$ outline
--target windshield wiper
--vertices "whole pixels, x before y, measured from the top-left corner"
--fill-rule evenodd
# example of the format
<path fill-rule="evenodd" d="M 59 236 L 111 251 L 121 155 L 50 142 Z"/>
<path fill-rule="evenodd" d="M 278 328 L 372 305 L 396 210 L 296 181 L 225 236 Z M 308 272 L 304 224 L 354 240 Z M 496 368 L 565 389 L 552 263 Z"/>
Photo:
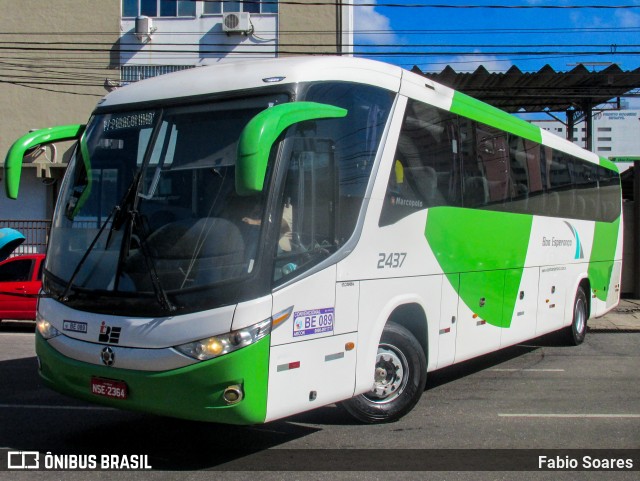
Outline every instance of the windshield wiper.
<path fill-rule="evenodd" d="M 157 300 L 163 309 L 172 312 L 177 309 L 169 299 L 167 294 L 160 281 L 152 256 L 148 251 L 143 230 L 135 220 L 140 217 L 136 209 L 129 207 L 134 205 L 139 182 L 141 177 L 141 171 L 134 176 L 127 190 L 120 202 L 116 204 L 94 238 L 78 263 L 63 292 L 57 299 L 62 302 L 68 301 L 68 296 L 75 279 L 109 223 L 112 219 L 105 247 L 109 245 L 115 231 L 119 231 L 129 218 L 130 222 L 123 237 L 119 258 L 119 265 L 116 274 L 118 280 L 120 267 L 129 250 L 128 246 L 130 242 L 132 233 L 134 228 L 140 232 L 140 246 Z"/>
<path fill-rule="evenodd" d="M 114 215 L 118 206 L 115 206 L 93 239 L 89 246 L 80 260 L 66 285 L 64 290 L 62 294 L 58 297 L 58 301 L 65 302 L 69 300 L 68 296 L 74 281 L 80 270 L 84 264 L 86 260 L 104 231 L 110 220 Z"/>
<path fill-rule="evenodd" d="M 68 295 L 78 274 L 103 233 L 110 220 L 113 219 L 105 247 L 108 245 L 114 231 L 119 229 L 124 222 L 123 214 L 126 206 L 132 201 L 132 193 L 136 192 L 141 173 L 137 173 L 133 178 L 125 194 L 119 203 L 115 205 L 99 230 L 92 240 L 89 246 L 78 263 L 65 287 L 64 292 L 58 297 L 58 301 L 65 302 L 69 300 Z"/>
<path fill-rule="evenodd" d="M 153 257 L 146 242 L 146 235 L 139 213 L 136 209 L 132 209 L 129 213 L 131 220 L 131 224 L 129 228 L 129 238 L 134 228 L 139 234 L 139 241 L 141 252 L 146 264 L 147 268 L 156 297 L 159 303 L 163 309 L 172 312 L 176 310 L 176 306 L 172 304 L 168 297 L 166 290 L 163 287 L 155 265 Z"/>

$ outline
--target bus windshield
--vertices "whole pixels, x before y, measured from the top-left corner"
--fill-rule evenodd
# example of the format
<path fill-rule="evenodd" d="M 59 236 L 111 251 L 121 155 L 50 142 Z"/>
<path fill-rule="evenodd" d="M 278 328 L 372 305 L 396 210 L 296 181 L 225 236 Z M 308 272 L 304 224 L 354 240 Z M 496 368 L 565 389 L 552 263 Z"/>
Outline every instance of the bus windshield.
<path fill-rule="evenodd" d="M 132 315 L 166 315 L 168 311 L 194 312 L 255 298 L 317 266 L 344 246 L 354 234 L 380 143 L 394 97 L 392 92 L 375 87 L 345 82 L 311 82 L 289 87 L 285 92 L 223 99 L 199 104 L 130 111 L 98 111 L 90 121 L 67 170 L 54 213 L 43 289 L 50 295 L 77 309 Z M 264 167 L 264 187 L 245 190 L 243 164 L 236 165 L 239 142 L 248 123 L 266 109 L 289 102 L 295 94 L 296 101 L 323 104 L 344 114 L 330 118 L 312 118 L 295 122 L 278 136 Z"/>
<path fill-rule="evenodd" d="M 286 95 L 248 98 L 189 107 L 94 115 L 71 163 L 62 187 L 53 222 L 47 271 L 63 284 L 86 290 L 151 293 L 158 289 L 165 291 L 181 290 L 233 280 L 252 273 L 264 209 L 264 195 L 238 197 L 234 188 L 234 168 L 239 135 L 249 120 L 262 110 L 288 100 Z"/>

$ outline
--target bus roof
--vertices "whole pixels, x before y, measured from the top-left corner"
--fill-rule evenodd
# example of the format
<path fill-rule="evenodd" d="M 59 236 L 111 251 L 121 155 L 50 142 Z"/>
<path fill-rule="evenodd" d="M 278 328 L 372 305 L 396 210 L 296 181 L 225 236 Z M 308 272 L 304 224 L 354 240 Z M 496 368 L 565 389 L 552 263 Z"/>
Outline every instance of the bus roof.
<path fill-rule="evenodd" d="M 494 126 L 603 166 L 611 170 L 618 170 L 612 162 L 582 148 L 575 144 L 501 110 L 394 65 L 362 58 L 329 56 L 304 56 L 228 62 L 216 65 L 197 67 L 140 81 L 114 91 L 105 96 L 98 105 L 100 109 L 117 108 L 124 105 L 203 96 L 212 94 L 257 88 L 275 84 L 288 84 L 311 81 L 350 81 L 379 87 L 395 92 L 400 91 L 401 83 L 408 96 L 419 93 L 416 87 L 429 92 L 424 96 L 420 94 L 415 97 L 437 106 Z"/>
<path fill-rule="evenodd" d="M 396 66 L 360 58 L 321 56 L 315 57 L 293 57 L 231 62 L 210 66 L 197 67 L 140 81 L 114 91 L 109 94 L 100 102 L 99 107 L 113 107 L 124 104 L 141 103 L 161 100 L 202 96 L 208 94 L 263 87 L 271 83 L 288 84 L 309 81 L 328 80 L 357 82 L 381 87 L 395 92 L 399 90 L 402 69 Z"/>

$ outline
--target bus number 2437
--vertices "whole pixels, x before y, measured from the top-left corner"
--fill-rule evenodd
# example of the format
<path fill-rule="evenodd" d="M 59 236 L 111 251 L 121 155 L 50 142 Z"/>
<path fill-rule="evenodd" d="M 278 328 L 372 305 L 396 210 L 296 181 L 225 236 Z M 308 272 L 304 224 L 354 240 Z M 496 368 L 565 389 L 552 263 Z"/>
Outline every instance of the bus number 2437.
<path fill-rule="evenodd" d="M 379 253 L 378 255 L 379 257 L 377 265 L 377 269 L 392 268 L 401 268 L 406 258 L 407 254 L 405 253 Z"/>

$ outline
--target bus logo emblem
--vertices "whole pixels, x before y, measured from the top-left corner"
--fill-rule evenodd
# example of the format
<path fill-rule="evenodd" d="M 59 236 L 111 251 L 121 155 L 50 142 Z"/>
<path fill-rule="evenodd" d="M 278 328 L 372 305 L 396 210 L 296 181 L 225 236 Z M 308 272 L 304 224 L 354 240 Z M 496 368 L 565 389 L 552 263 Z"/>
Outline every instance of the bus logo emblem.
<path fill-rule="evenodd" d="M 102 321 L 100 328 L 99 338 L 99 342 L 114 344 L 118 344 L 120 336 L 121 331 L 121 327 L 114 327 L 106 325 L 106 321 Z"/>
<path fill-rule="evenodd" d="M 101 354 L 101 359 L 103 363 L 107 366 L 111 366 L 114 364 L 115 358 L 115 354 L 113 350 L 109 347 L 106 347 L 102 349 Z"/>

